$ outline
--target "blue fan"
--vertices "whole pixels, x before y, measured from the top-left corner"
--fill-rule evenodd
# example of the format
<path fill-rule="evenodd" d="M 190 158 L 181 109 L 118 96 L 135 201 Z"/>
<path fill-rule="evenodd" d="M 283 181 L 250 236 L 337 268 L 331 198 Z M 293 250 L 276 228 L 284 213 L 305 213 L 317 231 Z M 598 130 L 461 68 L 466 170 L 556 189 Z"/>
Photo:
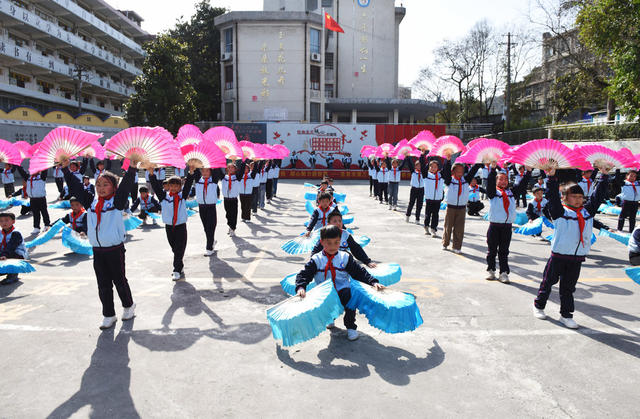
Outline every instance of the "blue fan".
<path fill-rule="evenodd" d="M 135 229 L 139 227 L 143 222 L 140 218 L 133 216 L 129 215 L 125 215 L 124 217 L 124 221 L 125 231 L 130 231 Z"/>
<path fill-rule="evenodd" d="M 640 267 L 628 267 L 630 268 L 625 268 L 625 274 L 631 279 L 638 284 L 640 284 Z"/>
<path fill-rule="evenodd" d="M 365 269 L 383 285 L 388 286 L 392 285 L 400 281 L 402 275 L 402 271 L 400 265 L 396 263 L 382 263 L 378 264 L 376 268 L 371 268 L 365 267 Z M 353 283 L 358 281 L 350 281 Z"/>
<path fill-rule="evenodd" d="M 550 220 L 545 216 L 541 216 L 540 218 L 542 219 L 545 226 L 549 228 L 553 229 L 555 228 L 553 222 Z"/>
<path fill-rule="evenodd" d="M 355 241 L 362 247 L 364 248 L 365 247 L 369 244 L 371 240 L 368 236 L 364 235 L 356 237 L 354 237 Z"/>
<path fill-rule="evenodd" d="M 598 232 L 600 236 L 609 237 L 620 242 L 621 243 L 627 246 L 628 246 L 631 235 L 627 233 L 617 232 L 611 232 L 604 229 L 602 229 Z"/>
<path fill-rule="evenodd" d="M 530 194 L 526 194 L 526 200 L 533 200 L 534 198 L 534 196 Z"/>
<path fill-rule="evenodd" d="M 446 210 L 447 206 L 447 203 L 443 201 L 442 201 L 440 205 L 440 210 Z"/>
<path fill-rule="evenodd" d="M 339 208 L 340 214 L 344 216 L 344 215 L 348 214 L 349 210 L 350 209 L 346 206 L 340 206 Z"/>
<path fill-rule="evenodd" d="M 5 209 L 13 205 L 13 199 L 3 199 L 5 200 L 0 200 L 0 209 Z"/>
<path fill-rule="evenodd" d="M 310 200 L 314 202 L 315 202 L 317 198 L 317 194 L 314 192 L 306 192 L 304 197 L 306 201 L 307 200 Z"/>
<path fill-rule="evenodd" d="M 611 205 L 610 203 L 606 202 L 600 205 L 598 209 L 598 212 L 601 212 L 608 207 L 612 206 Z"/>
<path fill-rule="evenodd" d="M 280 283 L 282 288 L 285 293 L 291 296 L 295 295 L 296 291 L 296 278 L 299 273 L 296 272 L 285 277 Z M 317 285 L 315 281 L 312 281 L 307 285 L 306 290 L 309 291 Z"/>
<path fill-rule="evenodd" d="M 304 187 L 314 188 L 318 187 L 316 185 L 309 183 L 304 183 Z"/>
<path fill-rule="evenodd" d="M 609 206 L 608 206 L 601 211 L 602 213 L 610 215 L 620 215 L 621 211 L 621 208 L 611 205 Z"/>
<path fill-rule="evenodd" d="M 30 248 L 41 245 L 52 239 L 56 234 L 62 230 L 65 226 L 64 222 L 62 220 L 58 220 L 51 226 L 47 232 L 31 241 L 25 243 L 25 248 Z"/>
<path fill-rule="evenodd" d="M 469 201 L 472 201 L 479 200 L 479 194 L 477 192 L 473 192 L 469 194 Z"/>
<path fill-rule="evenodd" d="M 28 199 L 23 199 L 16 197 L 15 197 L 11 199 L 11 205 L 16 206 L 30 206 L 30 203 Z"/>
<path fill-rule="evenodd" d="M 68 226 L 63 229 L 62 236 L 62 245 L 68 248 L 75 253 L 87 255 L 92 256 L 93 252 L 92 247 L 88 239 L 82 237 Z"/>
<path fill-rule="evenodd" d="M 198 203 L 197 200 L 193 199 L 191 200 L 186 200 L 185 202 L 186 208 L 193 208 L 198 207 Z"/>
<path fill-rule="evenodd" d="M 193 210 L 189 209 L 187 209 L 187 217 L 190 217 L 196 214 L 197 212 Z"/>
<path fill-rule="evenodd" d="M 354 222 L 354 217 L 352 214 L 351 216 L 347 216 L 342 219 L 343 224 L 350 224 Z"/>
<path fill-rule="evenodd" d="M 153 219 L 157 220 L 161 220 L 162 218 L 161 214 L 157 213 L 147 213 L 148 216 Z"/>
<path fill-rule="evenodd" d="M 24 260 L 18 259 L 7 259 L 0 262 L 0 274 L 12 274 L 27 273 L 34 272 L 35 268 L 31 264 Z"/>
<path fill-rule="evenodd" d="M 310 215 L 314 212 L 315 208 L 315 201 L 311 201 L 307 200 L 306 202 L 305 200 L 305 208 L 306 210 L 309 214 Z"/>
<path fill-rule="evenodd" d="M 529 235 L 537 235 L 542 233 L 542 229 L 543 223 L 542 216 L 533 221 L 515 229 L 514 231 L 516 234 Z"/>
<path fill-rule="evenodd" d="M 518 211 L 516 214 L 516 216 L 514 224 L 519 225 L 523 225 L 527 223 L 528 222 L 528 218 L 526 214 L 526 212 L 522 212 Z"/>
<path fill-rule="evenodd" d="M 482 218 L 485 220 L 489 220 L 489 212 L 487 212 Z"/>
<path fill-rule="evenodd" d="M 271 326 L 274 339 L 282 341 L 284 347 L 290 346 L 307 341 L 317 336 L 326 330 L 326 326 L 333 322 L 344 310 L 332 281 L 326 281 L 307 292 L 305 299 L 295 296 L 273 306 L 266 310 L 267 318 Z"/>
<path fill-rule="evenodd" d="M 49 205 L 49 208 L 56 209 L 69 209 L 71 208 L 70 201 L 66 200 L 64 200 Z"/>
<path fill-rule="evenodd" d="M 222 205 L 223 203 L 223 199 L 219 198 L 217 202 L 217 205 Z"/>
<path fill-rule="evenodd" d="M 342 194 L 335 192 L 333 194 L 334 200 L 338 203 L 344 203 L 346 199 L 346 194 Z"/>
<path fill-rule="evenodd" d="M 351 281 L 351 298 L 346 307 L 352 309 L 356 309 L 367 317 L 370 325 L 387 333 L 401 333 L 414 330 L 421 325 L 423 321 L 414 296 L 407 293 L 388 290 L 376 291 L 373 287 L 358 281 Z"/>
<path fill-rule="evenodd" d="M 309 253 L 313 250 L 319 239 L 319 230 L 315 230 L 310 237 L 305 237 L 304 233 L 301 235 L 291 240 L 286 241 L 281 247 L 282 250 L 289 254 L 294 255 Z"/>

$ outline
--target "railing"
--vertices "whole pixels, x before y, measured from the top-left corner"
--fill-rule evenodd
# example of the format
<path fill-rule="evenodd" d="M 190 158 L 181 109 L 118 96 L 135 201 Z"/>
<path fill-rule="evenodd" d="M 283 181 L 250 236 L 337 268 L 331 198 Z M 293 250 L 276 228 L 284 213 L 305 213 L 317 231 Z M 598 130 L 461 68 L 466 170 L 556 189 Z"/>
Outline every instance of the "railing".
<path fill-rule="evenodd" d="M 610 123 L 592 122 L 582 122 L 571 124 L 550 125 L 536 128 L 503 132 L 485 135 L 484 136 L 498 139 L 506 142 L 510 144 L 519 144 L 536 139 L 551 138 L 561 141 L 587 141 L 610 140 L 633 139 L 640 139 L 640 123 L 636 122 L 629 122 L 611 121 Z"/>
<path fill-rule="evenodd" d="M 100 48 L 96 45 L 86 41 L 80 37 L 70 32 L 65 30 L 56 24 L 46 20 L 37 15 L 6 0 L 0 0 L 0 12 L 10 16 L 23 22 L 23 23 L 48 34 L 80 49 L 95 57 L 99 58 L 136 76 L 143 72 L 132 64 L 126 62 L 122 57 L 118 57 Z"/>

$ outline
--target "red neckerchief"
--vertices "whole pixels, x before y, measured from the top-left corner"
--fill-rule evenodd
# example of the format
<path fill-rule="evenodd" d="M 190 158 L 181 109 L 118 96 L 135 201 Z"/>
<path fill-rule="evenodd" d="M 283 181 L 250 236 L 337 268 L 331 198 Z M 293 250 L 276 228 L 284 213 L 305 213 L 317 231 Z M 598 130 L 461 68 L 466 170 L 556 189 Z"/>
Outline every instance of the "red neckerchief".
<path fill-rule="evenodd" d="M 148 209 L 148 205 L 147 201 L 148 197 L 146 199 L 141 197 L 142 201 L 144 202 L 145 208 L 146 209 Z"/>
<path fill-rule="evenodd" d="M 583 207 L 582 206 L 575 208 L 567 205 L 563 205 L 564 207 L 573 211 L 576 212 L 578 224 L 580 232 L 580 241 L 584 248 L 583 231 L 584 233 L 585 222 L 584 217 L 581 211 L 582 211 Z"/>
<path fill-rule="evenodd" d="M 476 186 L 472 187 L 472 189 L 473 193 L 477 192 L 478 188 L 478 186 Z"/>
<path fill-rule="evenodd" d="M 84 208 L 80 208 L 80 209 L 77 215 L 74 216 L 74 215 L 73 211 L 71 214 L 72 222 L 72 226 L 73 230 L 75 230 L 77 226 L 76 225 L 76 220 L 85 212 Z"/>
<path fill-rule="evenodd" d="M 206 198 L 206 196 L 208 187 L 208 183 L 209 179 L 208 176 L 206 179 L 205 177 L 204 184 L 204 194 Z"/>
<path fill-rule="evenodd" d="M 231 176 L 233 175 L 230 174 L 228 175 L 229 179 L 229 184 L 228 188 L 229 190 L 229 194 L 231 193 L 232 185 L 232 180 Z"/>
<path fill-rule="evenodd" d="M 334 289 L 336 286 L 336 273 L 335 268 L 333 264 L 333 260 L 337 253 L 333 255 L 328 255 L 323 249 L 323 253 L 327 258 L 328 260 L 324 270 L 324 279 L 326 280 L 327 275 L 328 271 L 330 271 L 332 276 L 332 281 L 334 285 Z"/>
<path fill-rule="evenodd" d="M 632 188 L 633 186 L 634 194 L 634 199 L 637 191 L 636 190 L 636 186 L 634 181 L 633 183 L 631 183 Z"/>
<path fill-rule="evenodd" d="M 6 236 L 12 232 L 16 228 L 13 226 L 10 227 L 12 228 L 8 231 L 6 233 L 4 229 L 2 229 L 2 237 L 3 235 L 2 241 L 0 244 L 0 248 L 4 250 L 6 248 L 7 244 L 6 240 Z M 325 273 L 325 277 L 326 279 L 326 275 Z"/>
<path fill-rule="evenodd" d="M 32 194 L 33 192 L 33 182 L 34 178 L 38 175 L 34 175 L 30 176 L 30 183 Z"/>
<path fill-rule="evenodd" d="M 501 192 L 504 210 L 507 215 L 509 214 L 510 201 L 509 197 L 508 197 L 505 189 L 502 189 L 498 187 L 496 187 L 497 190 Z"/>
<path fill-rule="evenodd" d="M 248 172 L 245 172 L 244 177 L 244 189 L 246 189 L 246 184 L 248 177 Z"/>
<path fill-rule="evenodd" d="M 322 226 L 324 227 L 326 224 L 326 217 L 327 213 L 331 208 L 331 206 L 330 206 L 325 210 L 320 207 L 317 208 L 322 212 Z"/>
<path fill-rule="evenodd" d="M 537 205 L 537 210 L 540 211 L 541 211 L 541 199 L 539 202 L 536 198 L 535 201 Z"/>
<path fill-rule="evenodd" d="M 99 225 L 101 221 L 101 214 L 104 203 L 107 200 L 109 200 L 115 195 L 113 194 L 110 195 L 104 198 L 103 197 L 99 197 L 98 202 L 95 207 L 95 211 L 97 218 L 97 225 Z"/>
<path fill-rule="evenodd" d="M 587 182 L 588 189 L 587 187 L 587 193 L 589 193 L 591 188 L 591 184 L 592 182 L 590 178 L 588 177 L 584 177 L 583 175 L 583 179 Z M 635 191 L 635 186 L 634 189 Z"/>
<path fill-rule="evenodd" d="M 437 192 L 439 178 L 438 176 L 438 172 L 436 172 L 435 175 L 435 189 Z"/>
<path fill-rule="evenodd" d="M 394 181 L 396 177 L 396 169 L 398 169 L 394 167 Z"/>
<path fill-rule="evenodd" d="M 101 174 L 102 170 L 100 170 L 98 169 L 96 173 L 97 176 L 95 177 L 99 177 Z"/>
<path fill-rule="evenodd" d="M 180 192 L 175 192 L 177 193 L 170 192 L 170 195 L 173 199 L 173 221 L 172 219 L 173 226 L 175 226 L 177 221 L 178 212 L 180 201 Z M 205 188 L 206 186 L 206 180 L 205 182 Z"/>
<path fill-rule="evenodd" d="M 9 179 L 10 169 L 6 169 L 5 167 L 4 172 L 4 173 L 7 179 Z"/>
<path fill-rule="evenodd" d="M 461 183 L 461 178 L 458 178 L 454 177 L 455 181 L 456 179 L 458 183 L 458 189 L 457 194 L 459 198 L 461 194 L 461 188 L 462 184 Z"/>

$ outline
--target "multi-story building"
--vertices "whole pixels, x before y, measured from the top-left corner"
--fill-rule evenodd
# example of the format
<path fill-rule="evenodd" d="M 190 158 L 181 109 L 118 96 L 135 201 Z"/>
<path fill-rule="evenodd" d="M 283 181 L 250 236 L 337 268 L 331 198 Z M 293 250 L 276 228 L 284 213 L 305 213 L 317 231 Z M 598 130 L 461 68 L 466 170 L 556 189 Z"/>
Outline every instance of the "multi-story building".
<path fill-rule="evenodd" d="M 0 109 L 6 113 L 19 106 L 35 109 L 44 117 L 52 111 L 63 111 L 69 115 L 91 113 L 104 120 L 111 116 L 121 116 L 123 111 L 122 106 L 133 92 L 132 81 L 140 72 L 145 53 L 140 45 L 151 36 L 141 28 L 142 18 L 133 11 L 118 11 L 102 0 L 0 0 Z"/>
<path fill-rule="evenodd" d="M 399 26 L 407 11 L 402 7 L 395 7 L 393 0 L 264 0 L 264 10 L 255 12 L 237 11 L 227 13 L 216 18 L 215 23 L 221 32 L 221 57 L 222 107 L 223 119 L 227 121 L 265 120 L 323 122 L 412 123 L 442 109 L 442 105 L 406 98 L 406 91 L 398 91 L 398 73 Z M 323 36 L 323 10 L 334 18 L 343 27 L 344 33 L 325 31 Z"/>

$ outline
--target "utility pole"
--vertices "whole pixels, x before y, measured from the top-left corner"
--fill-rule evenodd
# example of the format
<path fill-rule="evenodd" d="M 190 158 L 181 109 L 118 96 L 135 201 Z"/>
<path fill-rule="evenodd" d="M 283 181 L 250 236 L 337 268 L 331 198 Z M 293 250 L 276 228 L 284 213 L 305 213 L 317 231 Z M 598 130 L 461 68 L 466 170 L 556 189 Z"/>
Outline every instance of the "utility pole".
<path fill-rule="evenodd" d="M 511 93 L 511 89 L 510 85 L 511 81 L 511 36 L 510 31 L 507 35 L 507 74 L 506 79 L 505 100 L 506 104 L 505 115 L 505 131 L 509 131 L 510 127 Z"/>
<path fill-rule="evenodd" d="M 82 92 L 83 79 L 84 71 L 86 70 L 84 66 L 78 64 L 77 59 L 75 61 L 75 67 L 73 71 L 74 73 L 74 78 L 76 78 L 76 97 L 78 101 L 78 115 L 82 114 L 82 96 L 81 92 Z"/>

